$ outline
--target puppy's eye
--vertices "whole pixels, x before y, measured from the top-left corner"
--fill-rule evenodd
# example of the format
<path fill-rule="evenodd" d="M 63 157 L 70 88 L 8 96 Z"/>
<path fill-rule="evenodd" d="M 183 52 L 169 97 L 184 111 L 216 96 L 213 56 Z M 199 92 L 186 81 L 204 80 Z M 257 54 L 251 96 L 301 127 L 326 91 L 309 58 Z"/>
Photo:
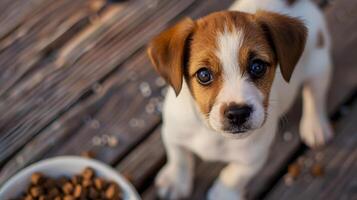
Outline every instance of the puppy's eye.
<path fill-rule="evenodd" d="M 202 68 L 197 71 L 196 76 L 200 84 L 204 85 L 208 85 L 209 84 L 213 81 L 213 77 L 211 71 L 206 68 Z"/>
<path fill-rule="evenodd" d="M 252 78 L 261 78 L 265 73 L 267 68 L 267 64 L 263 61 L 259 59 L 255 59 L 250 62 L 250 63 L 248 71 Z"/>

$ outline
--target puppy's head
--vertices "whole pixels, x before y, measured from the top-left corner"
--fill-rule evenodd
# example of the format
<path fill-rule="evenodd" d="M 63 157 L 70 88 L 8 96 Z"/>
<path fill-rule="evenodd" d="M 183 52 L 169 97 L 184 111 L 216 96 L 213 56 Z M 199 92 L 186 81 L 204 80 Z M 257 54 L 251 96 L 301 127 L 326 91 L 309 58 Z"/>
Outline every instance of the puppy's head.
<path fill-rule="evenodd" d="M 149 45 L 148 54 L 157 71 L 173 88 L 178 96 L 184 80 L 187 84 L 189 89 L 208 125 L 215 130 L 227 135 L 233 135 L 239 137 L 247 134 L 242 133 L 259 128 L 264 124 L 269 106 L 269 96 L 277 66 L 279 66 L 283 78 L 288 82 L 299 59 L 304 49 L 307 31 L 303 23 L 294 18 L 270 12 L 260 11 L 255 14 L 225 11 L 211 14 L 196 21 L 185 19 L 173 27 L 159 34 Z"/>

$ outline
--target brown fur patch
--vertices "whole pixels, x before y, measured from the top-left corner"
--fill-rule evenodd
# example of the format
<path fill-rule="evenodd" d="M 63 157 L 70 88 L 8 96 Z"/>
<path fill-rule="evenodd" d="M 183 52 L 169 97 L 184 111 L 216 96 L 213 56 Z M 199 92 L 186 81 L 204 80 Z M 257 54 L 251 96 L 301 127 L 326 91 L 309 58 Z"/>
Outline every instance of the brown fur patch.
<path fill-rule="evenodd" d="M 177 96 L 181 89 L 182 85 L 183 73 L 183 68 L 185 64 L 185 50 L 187 43 L 187 41 L 194 28 L 194 22 L 188 18 L 183 20 L 174 26 L 164 31 L 154 38 L 149 45 L 148 50 L 148 54 L 155 68 L 158 72 L 174 89 Z"/>
<path fill-rule="evenodd" d="M 238 52 L 238 63 L 243 76 L 246 74 L 251 59 L 254 58 L 262 60 L 268 64 L 268 68 L 264 76 L 255 80 L 251 80 L 264 95 L 264 105 L 267 109 L 270 91 L 274 78 L 277 63 L 279 62 L 283 77 L 288 81 L 299 58 L 304 48 L 306 33 L 306 29 L 301 22 L 292 18 L 281 15 L 268 12 L 259 12 L 255 15 L 241 12 L 222 11 L 211 14 L 194 22 L 188 19 L 159 35 L 150 45 L 149 52 L 152 61 L 161 75 L 172 85 L 177 95 L 181 88 L 182 76 L 184 75 L 185 79 L 194 98 L 202 113 L 208 115 L 216 101 L 216 99 L 223 85 L 223 76 L 221 62 L 216 56 L 217 46 L 216 42 L 219 35 L 227 29 L 229 31 L 242 31 L 244 36 L 242 45 Z M 203 67 L 207 68 L 211 71 L 214 80 L 207 86 L 202 85 L 197 81 L 196 72 Z M 186 65 L 184 59 L 186 54 L 188 58 L 188 64 Z"/>
<path fill-rule="evenodd" d="M 241 68 L 241 72 L 244 73 L 248 70 L 251 59 L 258 59 L 264 61 L 268 66 L 265 75 L 261 78 L 252 81 L 256 86 L 260 90 L 264 96 L 264 107 L 267 108 L 269 99 L 270 91 L 274 78 L 277 63 L 276 56 L 272 47 L 269 41 L 265 35 L 264 31 L 256 21 L 255 17 L 251 16 L 247 19 L 246 27 L 244 25 L 244 38 L 242 46 L 239 51 L 239 64 Z"/>
<path fill-rule="evenodd" d="M 276 65 L 276 56 L 270 43 L 265 36 L 264 30 L 260 26 L 253 15 L 240 12 L 217 12 L 219 13 L 214 13 L 197 21 L 195 29 L 192 36 L 192 40 L 190 48 L 191 53 L 187 78 L 188 84 L 195 99 L 202 112 L 205 114 L 209 113 L 223 84 L 222 70 L 221 61 L 216 57 L 217 46 L 216 42 L 219 35 L 224 32 L 226 26 L 229 32 L 236 31 L 242 31 L 244 36 L 242 46 L 239 50 L 238 61 L 242 75 L 247 71 L 251 57 L 262 60 L 270 64 L 265 76 L 261 79 L 253 81 L 256 86 L 265 95 L 264 105 L 267 107 L 271 87 L 274 77 Z M 195 74 L 202 67 L 209 68 L 213 75 L 214 81 L 208 86 L 203 86 L 197 82 Z"/>
<path fill-rule="evenodd" d="M 325 44 L 325 39 L 323 34 L 321 30 L 318 31 L 317 40 L 317 44 L 316 44 L 318 48 L 323 48 Z"/>
<path fill-rule="evenodd" d="M 295 67 L 299 60 L 303 52 L 305 45 L 307 34 L 307 29 L 301 21 L 294 18 L 279 14 L 270 12 L 263 11 L 259 11 L 255 14 L 257 21 L 265 31 L 265 35 L 272 45 L 277 56 L 283 78 L 288 82 L 289 82 Z"/>

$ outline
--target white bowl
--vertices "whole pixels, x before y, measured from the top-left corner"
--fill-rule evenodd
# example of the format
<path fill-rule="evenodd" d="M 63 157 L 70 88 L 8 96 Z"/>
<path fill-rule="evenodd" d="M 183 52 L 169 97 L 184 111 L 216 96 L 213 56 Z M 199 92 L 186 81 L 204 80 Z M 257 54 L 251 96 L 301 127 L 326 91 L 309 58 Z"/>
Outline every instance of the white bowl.
<path fill-rule="evenodd" d="M 61 157 L 52 158 L 41 161 L 31 165 L 24 169 L 19 172 L 7 181 L 0 190 L 0 199 L 5 200 L 16 197 L 24 191 L 27 187 L 30 181 L 31 175 L 35 172 L 40 172 L 48 176 L 53 177 L 57 177 L 65 175 L 67 176 L 71 176 L 75 174 L 79 174 L 85 167 L 90 167 L 94 169 L 97 175 L 106 179 L 111 180 L 117 183 L 121 188 L 123 192 L 123 196 L 124 200 L 140 200 L 140 198 L 134 187 L 130 184 L 116 171 L 107 165 L 95 160 L 81 157 L 73 156 L 59 156 Z"/>

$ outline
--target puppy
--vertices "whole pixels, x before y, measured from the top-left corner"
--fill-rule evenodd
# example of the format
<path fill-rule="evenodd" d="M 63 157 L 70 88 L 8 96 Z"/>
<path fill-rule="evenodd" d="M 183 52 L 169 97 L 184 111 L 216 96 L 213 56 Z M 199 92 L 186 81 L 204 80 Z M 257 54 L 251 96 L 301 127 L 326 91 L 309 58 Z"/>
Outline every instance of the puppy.
<path fill-rule="evenodd" d="M 192 190 L 194 164 L 193 153 L 207 161 L 221 161 L 229 163 L 222 171 L 212 187 L 208 192 L 208 199 L 239 199 L 243 197 L 246 184 L 261 168 L 267 159 L 269 148 L 276 132 L 279 119 L 290 107 L 301 86 L 303 98 L 303 114 L 300 127 L 300 135 L 304 142 L 311 147 L 323 145 L 333 136 L 325 110 L 325 98 L 330 78 L 331 67 L 329 34 L 322 13 L 314 4 L 306 0 L 301 0 L 296 2 L 281 0 L 242 0 L 235 3 L 229 11 L 216 12 L 195 21 L 188 18 L 183 20 L 173 27 L 163 32 L 153 39 L 148 48 L 148 54 L 157 71 L 171 86 L 164 101 L 162 136 L 168 156 L 168 161 L 156 178 L 159 196 L 168 199 L 176 199 L 188 197 Z"/>

